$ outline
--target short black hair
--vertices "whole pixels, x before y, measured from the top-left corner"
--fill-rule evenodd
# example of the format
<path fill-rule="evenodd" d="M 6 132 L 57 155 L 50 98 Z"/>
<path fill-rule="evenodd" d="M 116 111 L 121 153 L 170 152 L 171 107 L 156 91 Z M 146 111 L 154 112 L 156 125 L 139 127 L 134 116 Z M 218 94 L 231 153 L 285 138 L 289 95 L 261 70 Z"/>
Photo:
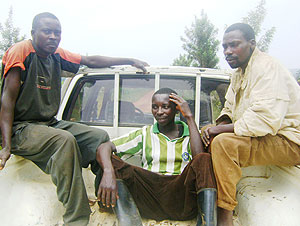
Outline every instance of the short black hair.
<path fill-rule="evenodd" d="M 55 19 L 59 21 L 59 20 L 54 14 L 47 12 L 42 12 L 44 13 L 40 13 L 35 16 L 32 23 L 32 28 L 33 30 L 37 28 L 41 19 L 44 18 L 50 18 Z"/>
<path fill-rule="evenodd" d="M 248 41 L 254 39 L 255 41 L 255 33 L 253 29 L 249 24 L 241 23 L 235 23 L 228 27 L 225 31 L 225 33 L 228 33 L 232 31 L 238 30 L 242 32 L 244 36 L 244 38 Z"/>
<path fill-rule="evenodd" d="M 162 88 L 158 90 L 153 94 L 153 96 L 157 94 L 166 94 L 171 95 L 169 94 L 173 93 L 177 94 L 177 92 L 170 88 Z"/>

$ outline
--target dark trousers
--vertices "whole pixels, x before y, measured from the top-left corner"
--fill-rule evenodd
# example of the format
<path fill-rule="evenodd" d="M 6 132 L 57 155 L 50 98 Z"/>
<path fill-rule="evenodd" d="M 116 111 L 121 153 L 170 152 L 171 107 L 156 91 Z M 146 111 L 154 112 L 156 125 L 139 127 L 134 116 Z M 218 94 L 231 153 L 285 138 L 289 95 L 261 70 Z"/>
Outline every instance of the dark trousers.
<path fill-rule="evenodd" d="M 197 192 L 204 188 L 216 188 L 216 184 L 213 172 L 213 170 L 210 153 L 203 153 L 197 155 L 185 168 L 182 174 L 169 176 L 170 175 L 161 175 L 127 163 L 114 155 L 112 157 L 112 161 L 115 171 L 116 177 L 123 180 L 126 184 L 138 208 L 141 215 L 146 218 L 157 220 L 162 220 L 166 219 L 175 220 L 186 220 L 193 219 L 197 214 Z M 101 172 L 96 179 L 96 185 L 99 184 L 101 177 Z"/>
<path fill-rule="evenodd" d="M 108 134 L 102 130 L 71 122 L 60 121 L 50 126 L 33 123 L 25 123 L 17 129 L 12 137 L 12 153 L 23 157 L 32 161 L 42 170 L 46 173 L 51 175 L 52 181 L 57 187 L 57 194 L 59 201 L 61 201 L 66 209 L 63 219 L 66 226 L 83 226 L 88 224 L 90 215 L 90 209 L 84 183 L 82 176 L 82 167 L 87 167 L 91 165 L 93 169 L 99 169 L 99 165 L 96 161 L 96 152 L 97 148 L 100 144 L 109 140 Z"/>

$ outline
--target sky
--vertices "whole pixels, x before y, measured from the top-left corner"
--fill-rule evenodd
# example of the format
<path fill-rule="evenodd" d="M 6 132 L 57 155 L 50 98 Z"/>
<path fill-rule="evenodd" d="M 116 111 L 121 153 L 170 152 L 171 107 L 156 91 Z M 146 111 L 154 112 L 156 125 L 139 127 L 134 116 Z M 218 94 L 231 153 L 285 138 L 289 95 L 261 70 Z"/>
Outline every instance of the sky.
<path fill-rule="evenodd" d="M 86 0 L 82 1 L 74 0 L 14 0 L 6 1 L 2 0 L 1 5 L 0 24 L 4 23 L 8 16 L 9 8 L 13 6 L 13 18 L 14 26 L 21 28 L 20 33 L 25 34 L 27 38 L 31 38 L 30 34 L 32 19 L 38 13 L 47 11 L 56 15 L 60 20 L 62 27 L 62 39 L 60 46 L 70 51 L 84 55 L 99 55 L 121 57 L 131 57 L 143 60 L 154 66 L 168 66 L 172 64 L 174 59 L 183 53 L 181 37 L 185 37 L 184 32 L 194 22 L 195 16 L 200 17 L 202 9 L 206 13 L 210 21 L 218 30 L 218 40 L 222 40 L 225 27 L 238 22 L 257 6 L 260 0 L 149 0 Z M 274 26 L 277 30 L 270 46 L 269 54 L 280 60 L 288 69 L 300 68 L 300 31 L 299 27 L 300 15 L 300 0 L 266 0 L 267 15 L 262 27 L 266 30 Z M 217 55 L 220 57 L 219 67 L 225 69 L 229 68 L 223 57 L 221 44 Z"/>

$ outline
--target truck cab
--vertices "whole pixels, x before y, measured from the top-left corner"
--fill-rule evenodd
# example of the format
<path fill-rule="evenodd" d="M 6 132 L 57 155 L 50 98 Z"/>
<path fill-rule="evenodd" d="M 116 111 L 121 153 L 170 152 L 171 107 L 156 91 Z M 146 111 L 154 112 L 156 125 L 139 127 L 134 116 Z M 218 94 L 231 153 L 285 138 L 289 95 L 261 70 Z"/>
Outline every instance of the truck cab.
<path fill-rule="evenodd" d="M 62 90 L 64 96 L 57 118 L 60 119 L 83 123 L 101 128 L 107 131 L 112 138 L 122 135 L 132 130 L 149 124 L 153 124 L 154 119 L 151 113 L 151 99 L 154 92 L 159 89 L 165 87 L 172 88 L 187 101 L 195 117 L 196 122 L 199 128 L 207 124 L 214 122 L 224 103 L 224 96 L 229 83 L 229 73 L 220 70 L 180 67 L 147 67 L 148 73 L 143 75 L 136 69 L 132 67 L 116 67 L 107 69 L 84 69 L 72 79 L 67 77 Z M 177 115 L 178 119 L 183 119 L 182 115 Z"/>

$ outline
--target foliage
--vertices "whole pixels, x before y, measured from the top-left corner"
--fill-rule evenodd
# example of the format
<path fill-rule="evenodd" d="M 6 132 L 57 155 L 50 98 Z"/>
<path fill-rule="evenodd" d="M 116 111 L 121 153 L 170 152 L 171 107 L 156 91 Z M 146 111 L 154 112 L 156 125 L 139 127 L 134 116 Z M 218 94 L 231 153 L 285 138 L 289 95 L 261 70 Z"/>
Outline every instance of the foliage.
<path fill-rule="evenodd" d="M 299 85 L 300 85 L 300 71 L 299 69 L 296 73 L 296 78 Z"/>
<path fill-rule="evenodd" d="M 184 43 L 182 47 L 186 52 L 186 54 L 181 55 L 176 59 L 174 60 L 173 65 L 186 66 L 190 66 L 210 68 L 216 68 L 220 58 L 217 57 L 217 52 L 219 48 L 220 41 L 216 38 L 218 31 L 214 26 L 208 19 L 207 15 L 206 15 L 202 9 L 201 17 L 199 18 L 195 17 L 195 21 L 192 24 L 190 28 L 185 29 L 185 37 L 181 37 L 181 39 Z"/>
<path fill-rule="evenodd" d="M 173 63 L 174 66 L 191 66 L 193 60 L 191 59 L 193 58 L 189 58 L 187 54 L 183 54 L 182 56 L 180 53 L 179 57 L 174 60 Z"/>
<path fill-rule="evenodd" d="M 242 22 L 249 24 L 254 30 L 256 37 L 258 38 L 257 45 L 260 50 L 264 52 L 267 52 L 274 36 L 276 29 L 275 27 L 269 28 L 271 29 L 266 30 L 262 28 L 262 25 L 267 13 L 265 8 L 266 0 L 261 0 L 254 10 L 251 10 L 246 17 L 242 18 Z"/>
<path fill-rule="evenodd" d="M 296 73 L 297 77 L 300 78 L 300 71 L 299 69 Z"/>
<path fill-rule="evenodd" d="M 13 11 L 12 7 L 11 7 L 8 14 L 8 18 L 7 19 L 3 25 L 0 22 L 0 33 L 1 37 L 0 42 L 0 58 L 1 60 L 6 50 L 13 44 L 23 40 L 27 37 L 24 35 L 20 37 L 20 29 L 13 26 Z"/>

